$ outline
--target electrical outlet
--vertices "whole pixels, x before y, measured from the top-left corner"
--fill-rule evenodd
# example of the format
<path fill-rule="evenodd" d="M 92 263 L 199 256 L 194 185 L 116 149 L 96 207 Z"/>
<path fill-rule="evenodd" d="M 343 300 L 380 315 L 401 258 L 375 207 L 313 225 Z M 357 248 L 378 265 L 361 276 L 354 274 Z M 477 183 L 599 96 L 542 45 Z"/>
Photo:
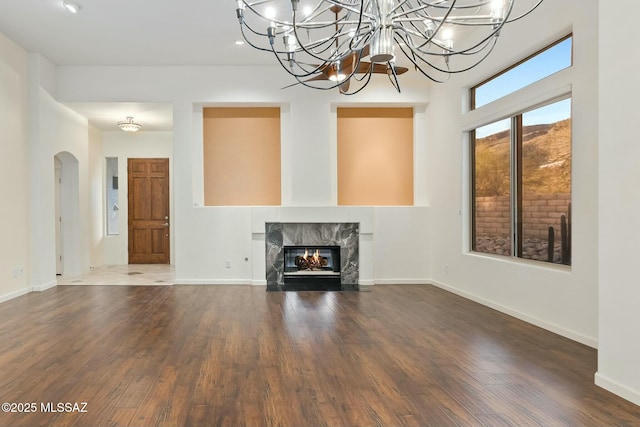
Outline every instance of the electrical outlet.
<path fill-rule="evenodd" d="M 232 261 L 228 260 L 226 261 L 225 262 L 225 268 L 230 269 L 231 267 L 231 262 Z"/>
<path fill-rule="evenodd" d="M 447 263 L 444 267 L 445 271 L 445 273 L 447 273 L 448 275 L 449 271 L 449 267 Z"/>

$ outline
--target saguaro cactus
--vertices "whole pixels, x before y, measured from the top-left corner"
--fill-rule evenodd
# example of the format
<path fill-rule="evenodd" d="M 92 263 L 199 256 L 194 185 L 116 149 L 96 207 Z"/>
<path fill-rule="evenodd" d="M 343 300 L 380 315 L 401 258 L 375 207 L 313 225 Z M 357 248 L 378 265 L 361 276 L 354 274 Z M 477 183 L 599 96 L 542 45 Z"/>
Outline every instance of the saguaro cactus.
<path fill-rule="evenodd" d="M 555 236 L 555 232 L 553 226 L 549 226 L 548 229 L 548 239 L 547 254 L 548 262 L 554 262 L 554 258 Z"/>
<path fill-rule="evenodd" d="M 569 265 L 571 264 L 571 203 L 569 203 L 568 208 L 568 212 L 567 216 L 563 215 L 561 217 L 561 260 L 562 264 Z"/>

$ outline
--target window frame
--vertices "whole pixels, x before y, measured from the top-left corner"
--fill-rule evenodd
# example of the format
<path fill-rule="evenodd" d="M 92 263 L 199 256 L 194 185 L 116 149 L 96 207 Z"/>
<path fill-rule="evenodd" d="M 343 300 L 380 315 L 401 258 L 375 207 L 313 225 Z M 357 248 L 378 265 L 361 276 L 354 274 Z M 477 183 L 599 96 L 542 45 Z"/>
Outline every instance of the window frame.
<path fill-rule="evenodd" d="M 569 257 L 568 263 L 557 263 L 523 257 L 523 163 L 523 137 L 524 133 L 523 116 L 527 113 L 570 99 L 571 107 L 570 119 L 573 124 L 573 96 L 571 92 L 562 96 L 549 99 L 542 104 L 533 105 L 524 110 L 516 112 L 506 117 L 510 122 L 510 134 L 509 138 L 510 152 L 509 178 L 510 220 L 510 227 L 511 253 L 507 255 L 496 254 L 477 250 L 477 231 L 476 180 L 476 153 L 477 129 L 504 119 L 496 120 L 476 127 L 468 132 L 469 137 L 470 207 L 470 246 L 471 252 L 484 255 L 506 257 L 558 266 L 558 265 L 571 266 L 571 258 Z M 570 189 L 570 194 L 573 194 L 573 180 L 571 180 Z M 573 145 L 573 132 L 571 132 L 571 145 Z"/>
<path fill-rule="evenodd" d="M 521 65 L 565 41 L 573 38 L 573 31 L 565 36 L 540 49 L 517 62 L 493 75 L 473 86 L 469 90 L 469 106 L 470 112 L 482 107 L 476 107 L 476 93 L 478 88 L 494 80 Z M 571 46 L 570 63 L 569 68 L 573 66 L 573 50 L 574 44 L 572 40 Z M 556 71 L 548 75 L 537 81 L 544 79 L 567 68 Z M 503 97 L 501 97 L 491 102 L 493 102 Z M 529 84 L 536 83 L 533 82 Z M 515 91 L 522 89 L 521 88 Z"/>

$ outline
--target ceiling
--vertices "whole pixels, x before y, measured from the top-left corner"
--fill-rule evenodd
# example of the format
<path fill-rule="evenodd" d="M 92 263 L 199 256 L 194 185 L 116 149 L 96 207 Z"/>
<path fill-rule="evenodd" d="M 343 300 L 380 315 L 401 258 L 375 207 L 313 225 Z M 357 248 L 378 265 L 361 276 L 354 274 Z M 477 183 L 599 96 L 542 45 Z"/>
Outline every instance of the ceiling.
<path fill-rule="evenodd" d="M 236 46 L 233 42 L 241 37 L 233 0 L 72 0 L 83 7 L 78 14 L 72 14 L 62 7 L 62 0 L 0 0 L 0 31 L 27 50 L 40 53 L 57 65 L 138 65 L 142 66 L 165 65 L 256 65 L 273 63 L 270 54 L 253 51 L 249 46 Z"/>
<path fill-rule="evenodd" d="M 248 46 L 237 46 L 233 42 L 241 37 L 233 0 L 72 0 L 83 7 L 78 14 L 72 14 L 63 7 L 61 0 L 0 0 L 0 32 L 30 52 L 38 52 L 58 66 L 91 65 L 155 66 L 174 65 L 273 65 L 273 58 L 269 54 L 253 50 Z M 168 104 L 128 103 L 70 103 L 65 105 L 88 118 L 91 125 L 103 131 L 117 130 L 116 122 L 131 116 L 147 131 L 164 131 L 172 129 L 172 106 Z"/>

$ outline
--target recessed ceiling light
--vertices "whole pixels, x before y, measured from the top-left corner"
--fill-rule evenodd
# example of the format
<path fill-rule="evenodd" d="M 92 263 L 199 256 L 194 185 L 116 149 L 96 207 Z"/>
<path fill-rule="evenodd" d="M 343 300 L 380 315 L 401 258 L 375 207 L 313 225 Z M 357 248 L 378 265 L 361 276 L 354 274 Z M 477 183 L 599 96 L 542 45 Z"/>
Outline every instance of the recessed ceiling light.
<path fill-rule="evenodd" d="M 74 14 L 79 12 L 80 11 L 82 7 L 79 4 L 71 2 L 63 1 L 62 4 L 69 12 L 74 13 Z"/>
<path fill-rule="evenodd" d="M 246 43 L 242 40 L 235 40 L 234 44 L 235 42 L 235 44 L 241 46 L 239 45 L 243 45 Z"/>

